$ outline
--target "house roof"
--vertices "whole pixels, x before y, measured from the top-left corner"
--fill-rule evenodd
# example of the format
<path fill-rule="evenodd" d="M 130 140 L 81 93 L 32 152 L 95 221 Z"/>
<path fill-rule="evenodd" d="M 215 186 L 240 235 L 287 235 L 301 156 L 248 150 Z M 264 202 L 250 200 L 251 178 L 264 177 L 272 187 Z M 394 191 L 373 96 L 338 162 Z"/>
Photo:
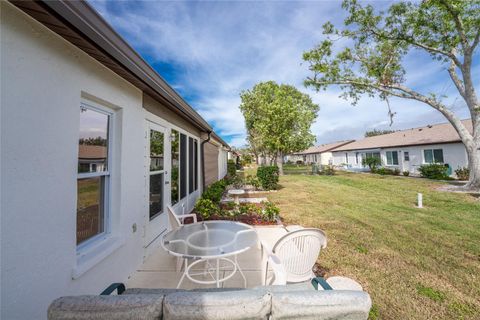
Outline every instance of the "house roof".
<path fill-rule="evenodd" d="M 71 43 L 138 88 L 190 122 L 204 132 L 213 132 L 212 127 L 174 90 L 93 8 L 85 1 L 50 1 L 46 0 L 36 1 L 28 1 L 10 0 L 13 4 L 39 22 Z M 219 137 L 215 135 L 220 142 L 229 148 L 229 145 Z"/>
<path fill-rule="evenodd" d="M 316 146 L 311 147 L 301 152 L 294 153 L 294 154 L 299 155 L 310 154 L 328 152 L 338 147 L 346 145 L 356 140 L 348 140 L 346 141 L 341 141 L 325 144 L 323 144 Z"/>
<path fill-rule="evenodd" d="M 107 149 L 105 146 L 89 145 L 79 145 L 79 159 L 105 159 L 107 156 Z"/>
<path fill-rule="evenodd" d="M 370 137 L 355 141 L 346 145 L 336 148 L 331 151 L 346 151 L 366 149 L 386 148 L 395 147 L 447 143 L 461 142 L 459 135 L 450 123 L 440 123 L 442 124 L 431 125 L 423 127 L 408 129 L 386 134 Z M 471 133 L 472 131 L 472 123 L 470 119 L 462 120 L 462 122 Z"/>

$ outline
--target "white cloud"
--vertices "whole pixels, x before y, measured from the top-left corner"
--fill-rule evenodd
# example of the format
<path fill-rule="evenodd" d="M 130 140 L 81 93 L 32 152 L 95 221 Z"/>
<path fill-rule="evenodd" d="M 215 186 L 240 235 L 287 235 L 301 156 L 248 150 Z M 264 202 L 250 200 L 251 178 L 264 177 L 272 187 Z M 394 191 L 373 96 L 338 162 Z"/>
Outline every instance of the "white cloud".
<path fill-rule="evenodd" d="M 339 92 L 337 88 L 318 93 L 303 87 L 303 81 L 309 74 L 307 65 L 302 63 L 302 53 L 312 48 L 322 39 L 321 26 L 328 20 L 341 25 L 344 14 L 338 1 L 301 2 L 125 2 L 92 1 L 94 6 L 130 44 L 152 63 L 162 63 L 156 70 L 162 75 L 178 90 L 203 117 L 212 124 L 218 133 L 233 145 L 242 145 L 246 142 L 243 118 L 238 108 L 240 102 L 239 93 L 261 81 L 273 80 L 294 85 L 304 92 L 308 92 L 321 107 L 318 118 L 312 129 L 318 137 L 318 143 L 360 137 L 366 129 L 388 127 L 387 109 L 385 103 L 369 98 L 362 99 L 354 108 L 345 100 L 338 98 Z M 407 76 L 408 84 L 416 86 L 426 92 L 433 87 L 445 91 L 450 97 L 445 101 L 455 105 L 455 109 L 462 110 L 462 103 L 456 99 L 454 88 L 449 83 L 445 70 L 425 56 L 410 55 L 407 66 L 409 72 Z M 392 109 L 396 112 L 394 128 L 400 128 L 444 121 L 440 115 L 427 107 L 411 101 L 391 99 Z M 172 70 L 163 69 L 166 63 Z"/>

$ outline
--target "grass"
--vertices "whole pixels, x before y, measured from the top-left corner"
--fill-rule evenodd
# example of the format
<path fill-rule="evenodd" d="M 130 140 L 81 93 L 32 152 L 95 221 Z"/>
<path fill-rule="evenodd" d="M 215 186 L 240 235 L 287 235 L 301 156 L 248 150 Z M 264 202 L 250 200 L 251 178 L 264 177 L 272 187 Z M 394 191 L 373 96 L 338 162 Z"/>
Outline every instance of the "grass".
<path fill-rule="evenodd" d="M 279 206 L 286 224 L 297 224 L 320 228 L 326 232 L 328 237 L 328 246 L 321 254 L 318 262 L 327 272 L 327 276 L 341 275 L 357 279 L 370 294 L 375 307 L 370 314 L 371 319 L 477 319 L 480 312 L 480 202 L 469 195 L 442 192 L 434 190 L 442 183 L 424 179 L 349 173 L 341 173 L 334 176 L 291 175 L 280 177 L 280 190 L 268 197 Z M 415 207 L 417 191 L 423 193 L 425 206 L 422 210 Z"/>

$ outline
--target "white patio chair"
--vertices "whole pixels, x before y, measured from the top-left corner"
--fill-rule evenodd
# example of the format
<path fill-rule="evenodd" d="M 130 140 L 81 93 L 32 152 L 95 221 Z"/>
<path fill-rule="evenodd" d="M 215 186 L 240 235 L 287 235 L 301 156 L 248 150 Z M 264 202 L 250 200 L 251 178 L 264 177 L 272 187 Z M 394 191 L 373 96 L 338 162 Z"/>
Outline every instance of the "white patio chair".
<path fill-rule="evenodd" d="M 327 244 L 327 240 L 326 236 L 322 230 L 313 228 L 305 228 L 289 232 L 278 240 L 270 251 L 267 244 L 262 243 L 263 248 L 267 256 L 267 262 L 265 272 L 265 283 L 267 279 L 268 268 L 271 267 L 275 276 L 274 285 L 280 285 L 288 283 L 286 282 L 294 283 L 308 281 L 315 277 L 312 269 L 319 256 L 321 249 L 325 248 Z"/>
<path fill-rule="evenodd" d="M 193 222 L 197 224 L 197 218 L 196 214 L 183 214 L 179 216 L 175 214 L 172 207 L 171 206 L 167 206 L 167 210 L 170 228 L 170 230 L 173 230 L 178 228 L 184 224 L 184 222 L 183 224 L 185 218 L 193 218 Z M 182 267 L 184 264 L 184 259 L 180 257 L 178 257 L 176 263 L 176 270 L 177 272 L 181 271 Z"/>

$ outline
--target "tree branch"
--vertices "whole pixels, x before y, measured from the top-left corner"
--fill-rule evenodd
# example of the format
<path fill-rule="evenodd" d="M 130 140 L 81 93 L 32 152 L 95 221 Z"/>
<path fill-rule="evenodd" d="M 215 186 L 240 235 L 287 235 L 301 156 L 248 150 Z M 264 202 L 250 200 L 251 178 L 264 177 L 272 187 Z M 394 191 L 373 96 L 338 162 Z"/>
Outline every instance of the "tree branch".
<path fill-rule="evenodd" d="M 466 100 L 465 89 L 463 83 L 458 76 L 455 70 L 455 65 L 453 61 L 452 60 L 448 69 L 448 74 L 449 72 L 450 77 L 454 83 L 461 96 Z"/>
<path fill-rule="evenodd" d="M 460 120 L 451 110 L 441 103 L 435 100 L 402 85 L 395 84 L 389 85 L 378 84 L 367 82 L 363 82 L 353 79 L 346 79 L 342 80 L 329 82 L 325 81 L 318 81 L 314 83 L 319 86 L 334 85 L 349 85 L 355 87 L 364 87 L 381 92 L 387 95 L 419 101 L 429 105 L 433 108 L 442 113 L 457 131 L 460 137 L 465 144 L 471 144 L 473 137 Z M 307 78 L 311 81 L 313 79 Z"/>
<path fill-rule="evenodd" d="M 449 2 L 445 0 L 441 0 L 441 1 L 448 11 L 452 17 L 455 23 L 457 31 L 458 31 L 464 51 L 468 51 L 469 49 L 469 44 L 466 36 L 464 27 L 463 23 L 461 19 Z"/>
<path fill-rule="evenodd" d="M 420 43 L 414 40 L 415 39 L 411 36 L 404 35 L 395 37 L 387 34 L 383 32 L 374 30 L 375 29 L 369 29 L 371 33 L 378 37 L 382 38 L 382 37 L 388 40 L 397 41 L 405 41 L 410 44 L 417 47 L 425 50 L 431 52 L 442 55 L 449 58 L 454 61 L 457 66 L 461 67 L 462 65 L 461 61 L 457 58 L 455 54 L 436 48 Z"/>

